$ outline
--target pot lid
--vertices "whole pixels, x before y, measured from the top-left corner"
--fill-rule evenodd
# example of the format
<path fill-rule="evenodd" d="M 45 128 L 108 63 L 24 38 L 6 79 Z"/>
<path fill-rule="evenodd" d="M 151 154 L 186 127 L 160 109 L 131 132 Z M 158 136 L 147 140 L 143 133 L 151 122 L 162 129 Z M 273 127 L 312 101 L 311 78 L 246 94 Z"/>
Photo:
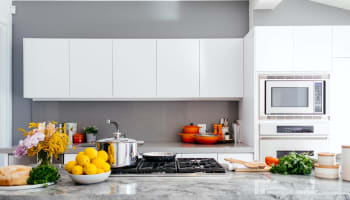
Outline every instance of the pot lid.
<path fill-rule="evenodd" d="M 183 127 L 184 128 L 200 128 L 202 127 L 196 126 L 192 123 L 189 123 L 191 124 Z"/>
<path fill-rule="evenodd" d="M 109 142 L 116 143 L 136 143 L 137 141 L 133 139 L 127 138 L 116 138 L 112 137 L 114 138 L 107 138 L 96 141 L 98 142 L 102 142 L 109 143 Z"/>

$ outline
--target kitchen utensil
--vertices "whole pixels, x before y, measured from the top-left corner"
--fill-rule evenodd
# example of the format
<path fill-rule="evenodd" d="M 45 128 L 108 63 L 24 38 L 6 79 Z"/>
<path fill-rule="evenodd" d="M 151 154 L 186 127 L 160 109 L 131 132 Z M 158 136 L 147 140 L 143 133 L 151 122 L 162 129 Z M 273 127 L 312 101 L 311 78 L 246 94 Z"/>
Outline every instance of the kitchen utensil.
<path fill-rule="evenodd" d="M 137 141 L 133 139 L 125 138 L 125 135 L 120 132 L 118 123 L 107 120 L 107 124 L 112 124 L 115 126 L 116 130 L 117 131 L 113 133 L 114 138 L 108 138 L 96 141 L 96 145 L 98 150 L 103 150 L 107 152 L 109 157 L 108 161 L 112 168 L 123 167 L 128 166 L 132 166 L 136 164 L 138 156 L 138 152 L 137 150 L 138 144 L 142 144 L 145 142 L 141 141 Z"/>
<path fill-rule="evenodd" d="M 317 163 L 320 165 L 328 166 L 332 166 L 336 165 L 336 161 L 335 157 L 336 157 L 335 153 L 318 153 L 318 159 Z"/>
<path fill-rule="evenodd" d="M 207 134 L 208 135 L 198 134 L 200 135 L 195 135 L 195 141 L 202 144 L 213 144 L 217 142 L 220 138 L 220 136 L 219 135 Z"/>
<path fill-rule="evenodd" d="M 228 162 L 241 164 L 249 168 L 254 169 L 262 169 L 266 168 L 267 165 L 265 163 L 257 162 L 248 162 L 244 161 L 231 158 L 225 158 L 224 160 L 228 161 Z"/>
<path fill-rule="evenodd" d="M 182 142 L 187 143 L 192 143 L 196 140 L 193 139 L 195 139 L 195 135 L 196 135 L 198 134 L 184 133 L 177 133 L 182 136 Z"/>
<path fill-rule="evenodd" d="M 111 171 L 108 172 L 100 174 L 90 175 L 77 175 L 69 174 L 70 178 L 75 182 L 81 184 L 92 184 L 102 182 L 106 180 L 107 180 L 111 173 Z"/>
<path fill-rule="evenodd" d="M 191 124 L 186 126 L 182 127 L 184 129 L 184 133 L 199 133 L 199 129 L 202 127 L 196 126 L 192 123 Z"/>
<path fill-rule="evenodd" d="M 339 166 L 338 164 L 333 166 L 323 166 L 319 164 L 316 164 L 314 165 L 315 169 L 315 176 L 320 178 L 333 179 L 338 179 L 339 177 Z"/>
<path fill-rule="evenodd" d="M 175 153 L 161 152 L 150 152 L 148 153 L 144 153 L 142 154 L 143 158 L 147 160 L 148 161 L 174 161 L 176 156 L 176 154 Z"/>
<path fill-rule="evenodd" d="M 350 181 L 350 145 L 343 145 L 342 148 L 341 162 L 342 170 L 342 179 L 348 181 Z"/>

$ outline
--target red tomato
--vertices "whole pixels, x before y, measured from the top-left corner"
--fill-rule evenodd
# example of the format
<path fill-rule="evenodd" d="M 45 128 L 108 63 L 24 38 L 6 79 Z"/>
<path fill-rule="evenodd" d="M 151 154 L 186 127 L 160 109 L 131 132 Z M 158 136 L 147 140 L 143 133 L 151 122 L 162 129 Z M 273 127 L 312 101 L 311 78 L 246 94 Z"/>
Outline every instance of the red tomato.
<path fill-rule="evenodd" d="M 265 157 L 265 163 L 270 166 L 274 165 L 275 166 L 279 163 L 279 159 L 272 157 Z"/>

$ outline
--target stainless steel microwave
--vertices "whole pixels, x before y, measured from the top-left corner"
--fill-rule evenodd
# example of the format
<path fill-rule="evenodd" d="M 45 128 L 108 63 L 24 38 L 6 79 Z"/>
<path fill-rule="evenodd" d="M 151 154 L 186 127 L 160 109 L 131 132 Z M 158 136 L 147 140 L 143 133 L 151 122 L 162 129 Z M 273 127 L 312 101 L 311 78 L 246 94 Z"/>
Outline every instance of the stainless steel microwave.
<path fill-rule="evenodd" d="M 267 76 L 266 79 L 261 79 L 261 84 L 263 84 L 260 92 L 263 93 L 263 104 L 261 104 L 264 108 L 264 114 L 267 115 L 326 115 L 327 95 L 328 93 L 327 88 L 328 84 L 329 76 L 289 76 Z"/>

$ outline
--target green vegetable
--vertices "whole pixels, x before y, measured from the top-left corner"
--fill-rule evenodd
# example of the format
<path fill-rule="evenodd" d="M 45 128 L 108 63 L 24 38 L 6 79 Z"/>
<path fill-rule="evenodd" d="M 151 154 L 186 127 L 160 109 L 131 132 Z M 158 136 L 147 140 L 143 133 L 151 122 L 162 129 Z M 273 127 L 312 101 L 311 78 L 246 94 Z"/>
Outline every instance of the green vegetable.
<path fill-rule="evenodd" d="M 294 152 L 292 152 L 287 155 L 286 155 L 279 159 L 279 163 L 275 167 L 273 164 L 271 171 L 272 173 L 289 174 L 309 175 L 312 171 L 312 162 L 310 158 L 307 155 L 303 154 L 298 154 Z"/>
<path fill-rule="evenodd" d="M 28 184 L 41 184 L 53 182 L 57 182 L 57 181 L 60 177 L 60 175 L 57 168 L 52 165 L 41 165 L 37 167 L 32 169 L 31 173 L 30 171 L 30 176 L 28 180 L 27 181 Z"/>

